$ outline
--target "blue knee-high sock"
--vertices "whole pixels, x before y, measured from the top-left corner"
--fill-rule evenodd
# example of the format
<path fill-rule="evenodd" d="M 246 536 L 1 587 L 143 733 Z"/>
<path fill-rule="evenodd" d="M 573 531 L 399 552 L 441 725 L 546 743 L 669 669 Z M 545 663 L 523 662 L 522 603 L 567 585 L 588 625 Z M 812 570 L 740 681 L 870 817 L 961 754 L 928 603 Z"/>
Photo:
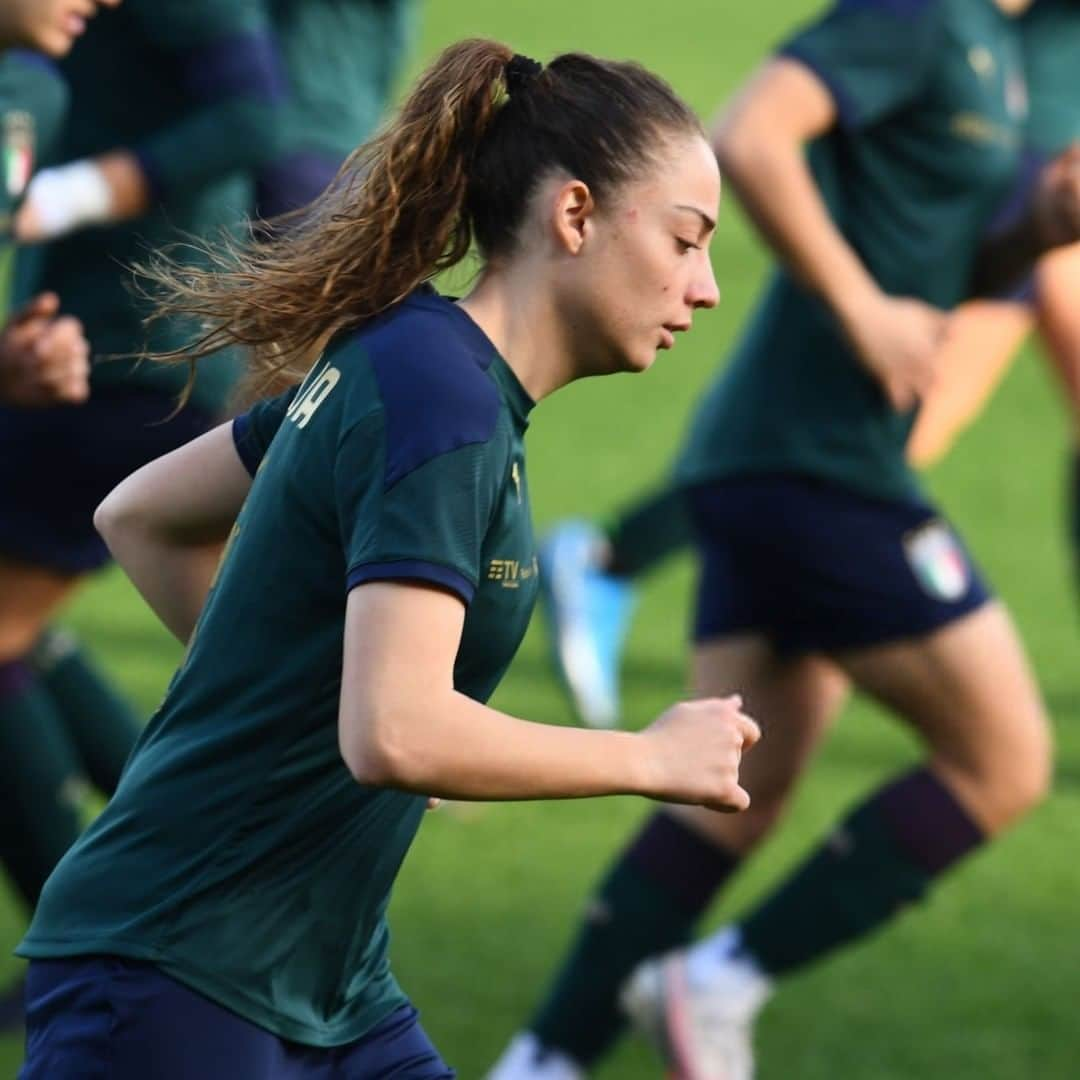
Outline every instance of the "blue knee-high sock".
<path fill-rule="evenodd" d="M 879 790 L 845 819 L 810 859 L 740 923 L 742 946 L 766 972 L 776 975 L 797 969 L 846 944 L 867 935 L 923 896 L 932 881 L 982 842 L 985 835 L 944 784 L 927 769 L 917 769 Z"/>
<path fill-rule="evenodd" d="M 29 905 L 33 907 L 50 872 L 79 834 L 82 824 L 82 809 L 87 787 L 76 752 L 52 700 L 35 679 L 32 669 L 23 660 L 0 662 L 0 857 Z"/>
<path fill-rule="evenodd" d="M 86 654 L 75 635 L 66 630 L 49 629 L 37 643 L 30 658 L 42 686 L 50 694 L 91 781 L 106 796 L 112 795 L 141 727 L 134 710 L 117 692 L 97 666 Z"/>
<path fill-rule="evenodd" d="M 684 943 L 719 887 L 737 867 L 737 857 L 719 848 L 669 814 L 657 812 L 615 862 L 589 904 L 578 935 L 545 1000 L 528 1025 L 544 1047 L 561 1050 L 583 1066 L 591 1065 L 609 1049 L 626 1024 L 618 1005 L 618 990 L 638 962 Z"/>

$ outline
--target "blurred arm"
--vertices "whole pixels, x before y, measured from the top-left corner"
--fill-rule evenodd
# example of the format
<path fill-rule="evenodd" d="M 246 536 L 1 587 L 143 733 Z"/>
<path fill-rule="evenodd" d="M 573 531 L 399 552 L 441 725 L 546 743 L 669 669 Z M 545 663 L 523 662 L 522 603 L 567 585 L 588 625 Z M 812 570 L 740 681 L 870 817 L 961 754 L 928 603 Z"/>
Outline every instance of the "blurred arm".
<path fill-rule="evenodd" d="M 206 185 L 237 170 L 255 170 L 279 155 L 278 109 L 288 94 L 275 38 L 262 4 L 253 0 L 232 0 L 228 3 L 194 0 L 128 0 L 131 16 L 139 21 L 148 43 L 175 54 L 180 87 L 191 107 L 174 123 L 151 134 L 135 146 L 118 147 L 102 155 L 43 170 L 33 178 L 15 221 L 16 236 L 24 243 L 45 241 L 92 224 L 116 222 L 142 216 L 154 204 Z"/>
<path fill-rule="evenodd" d="M 836 313 L 844 324 L 880 291 L 865 267 L 833 222 L 805 158 L 804 145 L 829 131 L 837 121 L 837 107 L 827 86 L 810 68 L 795 60 L 782 57 L 768 61 L 716 123 L 711 138 L 721 169 L 759 230 L 787 266 Z"/>
<path fill-rule="evenodd" d="M 211 585 L 222 548 L 251 486 L 252 478 L 237 450 L 231 424 L 225 424 L 141 468 L 113 490 L 96 510 L 94 522 L 115 558 L 167 628 L 183 643 L 189 639 Z"/>

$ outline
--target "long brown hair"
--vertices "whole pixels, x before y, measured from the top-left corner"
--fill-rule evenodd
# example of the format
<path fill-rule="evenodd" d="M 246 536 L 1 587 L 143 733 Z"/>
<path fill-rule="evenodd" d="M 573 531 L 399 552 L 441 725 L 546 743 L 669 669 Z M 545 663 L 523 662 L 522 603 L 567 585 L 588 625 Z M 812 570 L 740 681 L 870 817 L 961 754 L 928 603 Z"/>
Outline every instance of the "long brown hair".
<path fill-rule="evenodd" d="M 415 84 L 397 115 L 379 134 L 353 152 L 325 194 L 279 227 L 243 241 L 223 239 L 215 246 L 197 242 L 203 266 L 184 265 L 165 251 L 137 269 L 159 306 L 151 319 L 192 318 L 201 329 L 186 348 L 151 355 L 154 360 L 192 363 L 229 346 L 243 346 L 249 354 L 248 384 L 265 387 L 299 381 L 335 334 L 368 321 L 405 297 L 427 279 L 463 260 L 474 239 L 486 260 L 508 252 L 514 247 L 530 193 L 543 177 L 558 167 L 587 183 L 598 202 L 611 187 L 640 172 L 658 148 L 658 133 L 701 130 L 695 115 L 664 82 L 636 64 L 601 60 L 582 54 L 563 54 L 542 69 L 494 40 L 472 39 L 449 46 Z"/>

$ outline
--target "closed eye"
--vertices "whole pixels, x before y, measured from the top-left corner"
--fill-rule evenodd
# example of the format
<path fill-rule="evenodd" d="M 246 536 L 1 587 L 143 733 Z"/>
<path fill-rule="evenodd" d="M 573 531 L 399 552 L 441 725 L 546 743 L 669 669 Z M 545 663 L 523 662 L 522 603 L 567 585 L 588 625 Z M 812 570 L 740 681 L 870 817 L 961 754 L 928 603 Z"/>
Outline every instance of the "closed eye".
<path fill-rule="evenodd" d="M 701 250 L 701 245 L 695 242 L 680 237 L 676 237 L 676 241 L 679 248 L 682 253 L 687 253 L 691 250 Z"/>

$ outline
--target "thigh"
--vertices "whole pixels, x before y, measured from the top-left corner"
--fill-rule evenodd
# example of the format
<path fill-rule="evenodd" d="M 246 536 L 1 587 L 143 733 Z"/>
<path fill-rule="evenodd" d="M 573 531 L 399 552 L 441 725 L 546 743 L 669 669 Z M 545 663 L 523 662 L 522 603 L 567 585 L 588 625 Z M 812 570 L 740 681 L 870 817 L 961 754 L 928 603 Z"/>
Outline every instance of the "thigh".
<path fill-rule="evenodd" d="M 930 465 L 947 454 L 960 432 L 977 417 L 1000 382 L 1035 321 L 1031 303 L 1011 300 L 986 300 L 968 303 L 957 309 L 950 318 L 947 337 L 937 358 L 937 377 L 931 392 L 923 402 L 908 441 L 908 458 L 918 468 Z"/>
<path fill-rule="evenodd" d="M 334 1052 L 335 1064 L 331 1080 L 453 1080 L 456 1074 L 444 1062 L 419 1023 L 418 1011 L 409 1004 L 398 1009 L 360 1040 Z"/>
<path fill-rule="evenodd" d="M 933 767 L 945 778 L 956 795 L 989 833 L 997 830 L 1041 793 L 1047 784 L 1051 753 L 1049 725 L 1040 695 L 1021 644 L 1005 609 L 995 602 L 925 637 L 842 654 L 838 659 L 855 683 L 911 724 L 930 748 Z"/>
<path fill-rule="evenodd" d="M 69 596 L 78 582 L 78 576 L 6 558 L 0 555 L 0 663 L 25 656 L 36 642 L 57 609 Z"/>
<path fill-rule="evenodd" d="M 808 654 L 794 656 L 779 654 L 766 638 L 759 635 L 744 635 L 700 644 L 694 649 L 692 683 L 695 696 L 723 696 L 733 693 L 742 694 L 745 709 L 762 726 L 763 738 L 742 761 L 739 780 L 752 797 L 751 809 L 740 815 L 719 814 L 699 807 L 670 807 L 670 812 L 734 851 L 745 851 L 754 845 L 774 823 L 795 784 L 846 700 L 849 685 L 843 671 L 826 656 Z"/>

